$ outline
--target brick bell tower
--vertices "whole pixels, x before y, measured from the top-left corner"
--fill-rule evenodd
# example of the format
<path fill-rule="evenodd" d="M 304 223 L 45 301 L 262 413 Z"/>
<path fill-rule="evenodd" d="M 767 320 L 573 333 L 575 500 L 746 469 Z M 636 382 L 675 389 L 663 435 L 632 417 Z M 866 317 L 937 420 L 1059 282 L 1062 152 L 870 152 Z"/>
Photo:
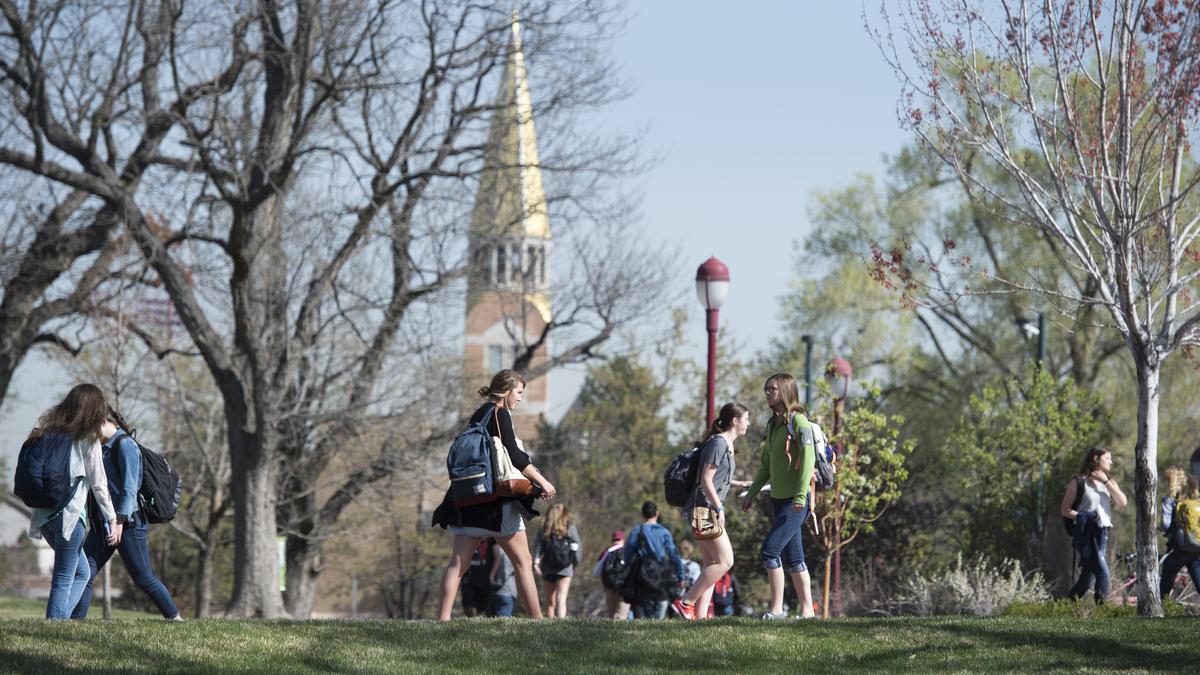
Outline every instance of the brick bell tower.
<path fill-rule="evenodd" d="M 549 282 L 552 239 L 540 166 L 533 114 L 522 49 L 520 24 L 514 14 L 510 46 L 496 113 L 492 120 L 480 185 L 470 224 L 469 251 L 472 268 L 468 281 L 464 349 L 464 368 L 471 402 L 479 402 L 475 390 L 488 382 L 496 371 L 513 366 L 515 357 L 536 341 L 551 318 Z M 537 421 L 547 413 L 549 393 L 548 375 L 527 384 L 522 405 L 513 414 L 517 435 L 525 441 L 535 440 Z M 547 360 L 548 344 L 541 344 L 529 365 L 534 368 Z"/>

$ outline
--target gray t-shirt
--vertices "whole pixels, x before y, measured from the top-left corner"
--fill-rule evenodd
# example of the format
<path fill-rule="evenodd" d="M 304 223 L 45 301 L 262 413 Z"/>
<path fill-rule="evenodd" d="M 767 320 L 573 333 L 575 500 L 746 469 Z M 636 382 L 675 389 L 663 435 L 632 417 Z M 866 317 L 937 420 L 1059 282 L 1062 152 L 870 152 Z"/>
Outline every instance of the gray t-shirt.
<path fill-rule="evenodd" d="M 730 488 L 731 479 L 735 469 L 735 460 L 728 441 L 722 436 L 717 435 L 711 437 L 701 446 L 697 476 L 697 485 L 684 509 L 689 510 L 697 506 L 711 506 L 699 478 L 705 466 L 710 464 L 716 466 L 716 471 L 713 477 L 713 485 L 723 505 Z"/>

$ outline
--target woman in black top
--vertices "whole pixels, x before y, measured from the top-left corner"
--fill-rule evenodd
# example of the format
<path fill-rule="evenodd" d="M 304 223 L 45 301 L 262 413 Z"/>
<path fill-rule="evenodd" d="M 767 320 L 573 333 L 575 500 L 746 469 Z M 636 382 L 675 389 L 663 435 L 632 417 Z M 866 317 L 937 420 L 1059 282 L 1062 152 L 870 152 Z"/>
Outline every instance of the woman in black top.
<path fill-rule="evenodd" d="M 529 616 L 540 619 L 542 615 L 525 528 L 525 519 L 534 517 L 533 498 L 505 498 L 482 504 L 460 507 L 454 505 L 448 494 L 434 514 L 433 524 L 448 528 L 454 534 L 453 551 L 442 580 L 439 621 L 449 621 L 462 576 L 469 570 L 472 553 L 482 538 L 492 536 L 508 556 L 514 567 L 518 594 Z M 556 489 L 532 464 L 515 434 L 510 411 L 522 401 L 526 381 L 516 371 L 507 369 L 495 374 L 490 385 L 479 389 L 479 394 L 489 400 L 472 415 L 472 423 L 479 423 L 494 410 L 488 430 L 501 439 L 514 467 L 541 489 L 540 499 L 550 500 L 556 496 Z"/>

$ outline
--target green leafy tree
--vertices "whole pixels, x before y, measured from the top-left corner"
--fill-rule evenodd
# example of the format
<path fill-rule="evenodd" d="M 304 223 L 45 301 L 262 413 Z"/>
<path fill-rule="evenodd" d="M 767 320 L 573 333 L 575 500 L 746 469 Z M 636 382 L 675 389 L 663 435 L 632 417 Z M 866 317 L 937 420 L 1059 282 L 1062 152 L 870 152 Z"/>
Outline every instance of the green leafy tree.
<path fill-rule="evenodd" d="M 1112 437 L 1107 415 L 1097 395 L 1079 389 L 1070 380 L 1056 381 L 1045 372 L 1036 374 L 1029 385 L 1012 378 L 985 386 L 979 394 L 970 397 L 969 410 L 946 440 L 943 451 L 947 463 L 953 467 L 963 499 L 960 518 L 962 550 L 994 559 L 1019 559 L 1025 569 L 1048 568 L 1047 544 L 1065 550 L 1066 542 L 1047 535 L 1062 533 L 1057 514 L 1063 487 L 1089 447 L 1106 442 Z"/>
<path fill-rule="evenodd" d="M 879 387 L 872 383 L 866 387 L 866 396 L 859 405 L 843 415 L 838 432 L 830 441 L 839 448 L 836 479 L 832 490 L 817 493 L 815 504 L 821 523 L 820 539 L 824 550 L 823 616 L 828 618 L 830 611 L 831 564 L 834 554 L 859 538 L 876 532 L 876 523 L 900 498 L 909 473 L 904 463 L 916 445 L 912 439 L 900 440 L 903 418 L 882 413 Z"/>

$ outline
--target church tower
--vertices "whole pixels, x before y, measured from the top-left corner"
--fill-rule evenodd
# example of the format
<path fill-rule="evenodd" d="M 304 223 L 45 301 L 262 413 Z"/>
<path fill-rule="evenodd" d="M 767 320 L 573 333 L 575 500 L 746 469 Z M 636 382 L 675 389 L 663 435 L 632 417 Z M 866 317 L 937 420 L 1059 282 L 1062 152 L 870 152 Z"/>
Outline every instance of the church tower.
<path fill-rule="evenodd" d="M 488 147 L 470 227 L 470 258 L 473 267 L 469 276 L 465 325 L 464 372 L 470 385 L 470 395 L 500 369 L 512 367 L 516 356 L 538 341 L 552 317 L 549 287 L 551 234 L 540 166 L 532 109 L 521 42 L 521 25 L 514 15 L 509 52 L 496 112 L 491 122 Z M 549 394 L 548 375 L 527 384 L 523 403 L 513 413 L 517 434 L 524 440 L 534 440 L 538 420 L 547 413 Z M 535 367 L 547 361 L 548 344 L 540 344 L 529 366 Z"/>

